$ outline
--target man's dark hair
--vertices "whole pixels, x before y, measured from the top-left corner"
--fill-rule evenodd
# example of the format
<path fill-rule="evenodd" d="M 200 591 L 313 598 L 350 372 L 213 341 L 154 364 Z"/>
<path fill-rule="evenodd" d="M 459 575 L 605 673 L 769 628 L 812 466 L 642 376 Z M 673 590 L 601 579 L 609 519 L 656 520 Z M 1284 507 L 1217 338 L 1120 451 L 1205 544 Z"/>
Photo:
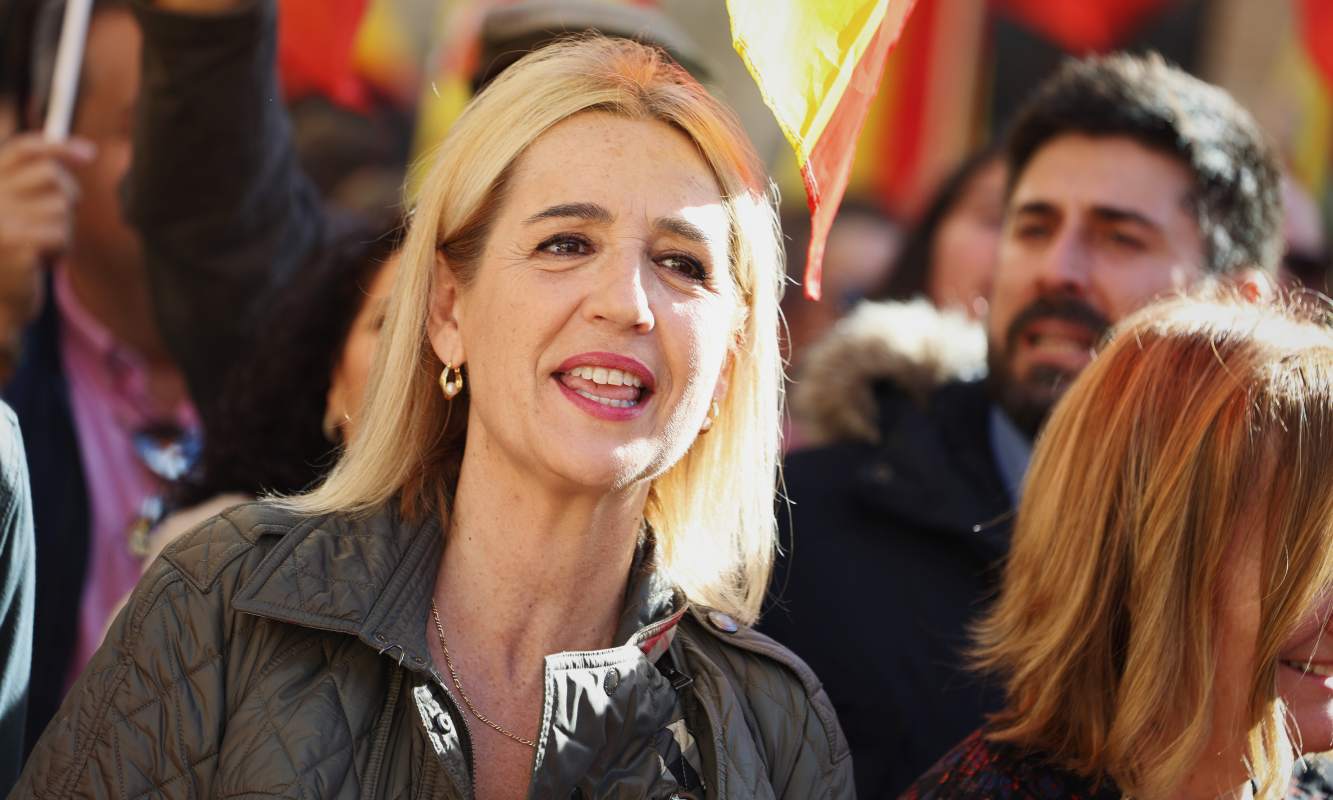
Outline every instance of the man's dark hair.
<path fill-rule="evenodd" d="M 1192 77 L 1155 54 L 1144 56 L 1120 54 L 1067 61 L 1045 81 L 1019 110 L 1009 131 L 1006 147 L 1010 191 L 1016 185 L 1026 165 L 1047 142 L 1066 133 L 1100 137 L 1123 136 L 1175 157 L 1190 171 L 1194 182 L 1192 200 L 1204 243 L 1205 269 L 1220 273 L 1244 267 L 1274 268 L 1282 254 L 1280 172 L 1272 149 L 1251 115 L 1223 90 Z"/>

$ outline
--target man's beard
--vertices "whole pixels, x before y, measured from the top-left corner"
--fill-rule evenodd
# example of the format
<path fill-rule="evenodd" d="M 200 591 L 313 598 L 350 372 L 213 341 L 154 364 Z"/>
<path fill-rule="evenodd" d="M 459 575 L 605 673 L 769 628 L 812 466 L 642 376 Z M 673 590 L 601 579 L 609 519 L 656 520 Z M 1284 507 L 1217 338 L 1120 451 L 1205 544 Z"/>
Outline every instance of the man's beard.
<path fill-rule="evenodd" d="M 990 397 L 1006 414 L 1019 430 L 1031 439 L 1035 439 L 1051 410 L 1078 373 L 1056 367 L 1041 365 L 1030 368 L 1025 376 L 1013 374 L 1011 360 L 1021 336 L 1029 325 L 1040 319 L 1055 319 L 1081 326 L 1092 332 L 1094 342 L 1100 341 L 1112 324 L 1103 315 L 1082 301 L 1071 297 L 1040 297 L 1020 312 L 1006 330 L 1002 348 L 994 342 L 989 343 L 987 355 L 988 373 L 986 384 Z"/>

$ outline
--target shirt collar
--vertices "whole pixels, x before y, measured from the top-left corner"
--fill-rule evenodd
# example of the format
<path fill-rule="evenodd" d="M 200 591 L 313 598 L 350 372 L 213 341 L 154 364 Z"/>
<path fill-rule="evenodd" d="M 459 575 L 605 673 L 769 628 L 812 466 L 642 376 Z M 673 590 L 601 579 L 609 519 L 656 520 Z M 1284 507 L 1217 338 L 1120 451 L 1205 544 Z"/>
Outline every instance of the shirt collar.
<path fill-rule="evenodd" d="M 197 416 L 188 396 L 168 405 L 153 395 L 150 362 L 138 351 L 116 338 L 115 334 L 83 305 L 74 289 L 68 266 L 61 264 L 54 269 L 52 293 L 60 327 L 60 348 L 64 369 L 78 374 L 71 377 L 71 390 L 92 398 L 122 428 L 132 431 L 155 425 L 166 425 L 192 431 L 198 427 Z"/>
<path fill-rule="evenodd" d="M 67 336 L 73 337 L 79 346 L 96 356 L 102 363 L 122 363 L 131 368 L 143 367 L 143 359 L 135 352 L 116 341 L 110 330 L 104 325 L 81 303 L 73 287 L 68 268 L 62 264 L 55 267 L 53 279 L 54 299 Z"/>
<path fill-rule="evenodd" d="M 989 439 L 996 465 L 1009 496 L 1016 505 L 1021 498 L 1024 478 L 1032 457 L 1032 444 L 1029 438 L 1017 428 L 1008 415 L 997 406 L 991 405 L 990 412 Z"/>

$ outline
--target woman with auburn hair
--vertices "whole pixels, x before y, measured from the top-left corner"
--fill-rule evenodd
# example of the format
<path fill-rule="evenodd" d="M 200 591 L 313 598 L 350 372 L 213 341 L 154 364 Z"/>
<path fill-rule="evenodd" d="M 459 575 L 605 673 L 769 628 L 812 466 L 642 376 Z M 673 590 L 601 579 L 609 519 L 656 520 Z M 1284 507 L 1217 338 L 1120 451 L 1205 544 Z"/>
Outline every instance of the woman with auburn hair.
<path fill-rule="evenodd" d="M 1317 770 L 1307 769 L 1289 786 L 1296 756 L 1333 748 L 1333 636 L 1328 633 L 1333 595 L 1333 337 L 1326 307 L 1216 297 L 1176 300 L 1145 309 L 1125 321 L 1055 410 L 1036 448 L 997 602 L 976 628 L 978 665 L 1004 678 L 1006 706 L 925 774 L 904 797 L 1146 798 L 1333 797 L 1333 788 Z"/>
<path fill-rule="evenodd" d="M 238 507 L 186 534 L 151 568 L 30 759 L 17 795 L 396 797 L 506 798 L 851 797 L 848 749 L 821 685 L 798 658 L 748 627 L 757 615 L 772 559 L 781 375 L 776 334 L 782 260 L 767 180 L 736 119 L 660 51 L 628 41 L 595 37 L 553 45 L 526 57 L 478 95 L 439 147 L 413 211 L 357 435 L 324 484 L 309 494 Z"/>

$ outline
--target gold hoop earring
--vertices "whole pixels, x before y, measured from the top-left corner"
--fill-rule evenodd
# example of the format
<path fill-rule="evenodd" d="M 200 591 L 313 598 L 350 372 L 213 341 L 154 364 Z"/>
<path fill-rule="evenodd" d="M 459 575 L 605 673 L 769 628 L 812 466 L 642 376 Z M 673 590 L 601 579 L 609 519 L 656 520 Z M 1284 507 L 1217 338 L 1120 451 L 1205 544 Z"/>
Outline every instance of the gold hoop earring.
<path fill-rule="evenodd" d="M 444 397 L 448 400 L 452 400 L 464 389 L 464 377 L 461 364 L 455 368 L 452 362 L 447 362 L 440 375 L 439 382 Z"/>
<path fill-rule="evenodd" d="M 717 401 L 712 401 L 710 405 L 709 411 L 700 429 L 700 433 L 706 433 L 712 429 L 716 420 L 720 413 L 720 410 Z"/>

